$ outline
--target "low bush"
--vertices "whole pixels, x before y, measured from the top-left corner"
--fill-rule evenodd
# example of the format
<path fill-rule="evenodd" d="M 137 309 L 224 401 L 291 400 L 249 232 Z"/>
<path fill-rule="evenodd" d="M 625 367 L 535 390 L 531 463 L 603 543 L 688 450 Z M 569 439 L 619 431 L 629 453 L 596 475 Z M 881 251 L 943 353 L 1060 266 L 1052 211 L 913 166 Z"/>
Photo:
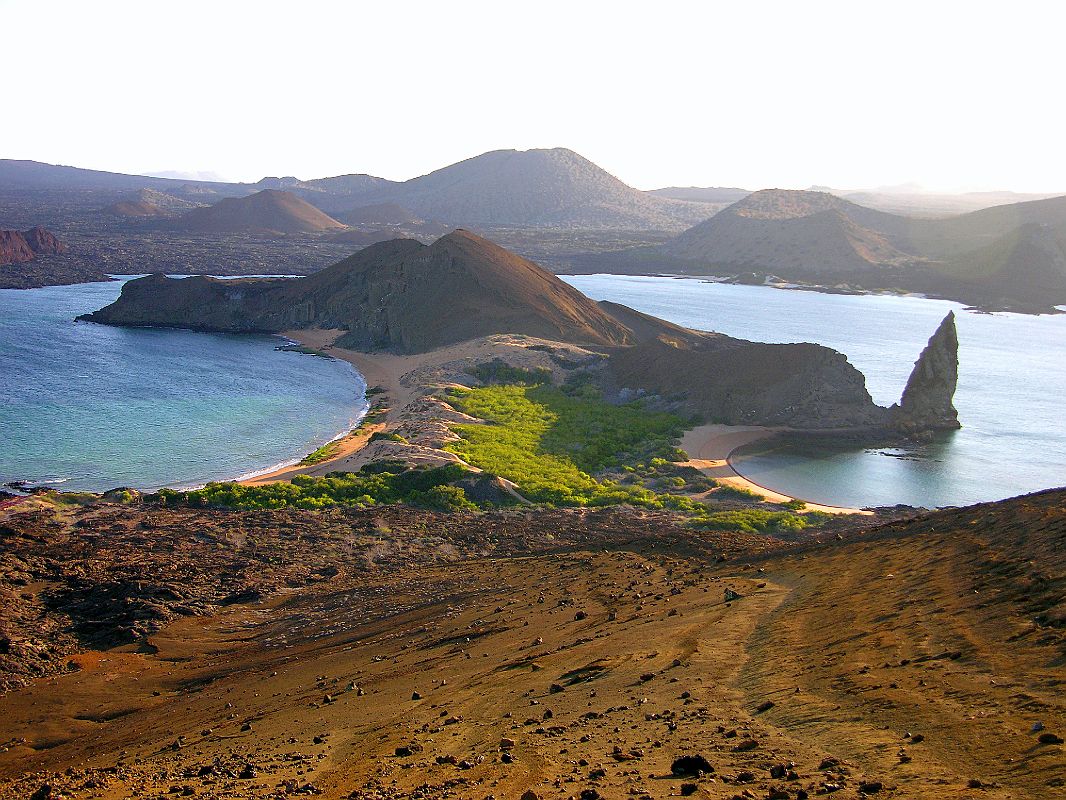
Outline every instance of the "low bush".
<path fill-rule="evenodd" d="M 297 475 L 291 481 L 252 486 L 229 482 L 211 483 L 200 489 L 187 491 L 163 489 L 154 497 L 164 504 L 249 509 L 272 509 L 290 507 L 311 509 L 337 505 L 369 506 L 378 504 L 401 503 L 450 510 L 474 507 L 461 488 L 448 485 L 466 476 L 469 471 L 461 465 L 452 464 L 439 467 L 407 469 L 378 463 L 375 468 L 353 473 L 333 472 L 324 477 Z"/>

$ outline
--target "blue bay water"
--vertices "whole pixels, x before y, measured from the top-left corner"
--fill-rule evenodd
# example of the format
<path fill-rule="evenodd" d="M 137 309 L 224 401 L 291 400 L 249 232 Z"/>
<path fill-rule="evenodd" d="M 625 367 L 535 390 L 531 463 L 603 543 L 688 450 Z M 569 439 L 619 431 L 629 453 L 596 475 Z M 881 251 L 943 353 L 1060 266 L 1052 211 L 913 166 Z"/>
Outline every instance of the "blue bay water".
<path fill-rule="evenodd" d="M 353 426 L 366 410 L 365 382 L 348 363 L 275 349 L 283 340 L 272 336 L 212 334 L 164 329 L 127 329 L 73 321 L 77 315 L 101 308 L 119 296 L 120 281 L 28 290 L 0 290 L 0 484 L 19 479 L 48 483 L 64 489 L 98 491 L 124 485 L 143 489 L 201 484 L 209 480 L 237 477 L 295 460 Z"/>
<path fill-rule="evenodd" d="M 884 405 L 898 402 L 914 362 L 946 312 L 955 310 L 960 343 L 960 379 L 955 401 L 964 428 L 932 444 L 905 450 L 817 448 L 808 444 L 760 451 L 734 459 L 738 470 L 757 483 L 813 502 L 865 506 L 904 504 L 932 507 L 995 500 L 1066 483 L 1066 315 L 1042 316 L 973 313 L 956 303 L 914 297 L 838 295 L 712 283 L 700 280 L 642 276 L 582 275 L 563 279 L 595 299 L 616 301 L 686 326 L 764 342 L 816 342 L 843 352 L 865 376 L 873 400 Z"/>

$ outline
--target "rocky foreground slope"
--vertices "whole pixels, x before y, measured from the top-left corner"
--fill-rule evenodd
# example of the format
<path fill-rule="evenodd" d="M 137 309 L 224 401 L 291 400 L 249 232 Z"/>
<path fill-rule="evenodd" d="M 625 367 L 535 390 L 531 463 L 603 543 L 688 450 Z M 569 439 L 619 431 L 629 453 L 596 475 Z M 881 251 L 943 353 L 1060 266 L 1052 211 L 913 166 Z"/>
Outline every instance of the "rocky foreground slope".
<path fill-rule="evenodd" d="M 304 279 L 223 281 L 200 277 L 177 280 L 155 275 L 126 283 L 117 302 L 83 318 L 90 321 L 114 325 L 167 326 L 231 332 L 278 332 L 317 328 L 341 331 L 334 344 L 351 350 L 420 353 L 495 334 L 516 334 L 597 349 L 609 356 L 609 364 L 595 376 L 616 391 L 628 388 L 677 400 L 705 419 L 741 424 L 785 425 L 802 428 L 904 429 L 913 434 L 959 426 L 950 402 L 955 390 L 957 341 L 946 339 L 937 361 L 925 360 L 922 369 L 929 377 L 911 399 L 920 401 L 922 392 L 933 392 L 941 405 L 946 397 L 944 413 L 911 420 L 908 410 L 875 406 L 866 389 L 864 377 L 838 352 L 816 344 L 771 345 L 686 329 L 617 304 L 594 302 L 539 266 L 467 231 L 458 230 L 427 246 L 409 239 L 375 244 L 326 270 Z M 954 331 L 953 317 L 945 325 Z"/>
<path fill-rule="evenodd" d="M 312 512 L 229 512 L 114 505 L 53 507 L 33 499 L 1 511 L 4 667 L 28 663 L 49 676 L 0 696 L 0 798 L 320 797 L 327 798 L 770 798 L 798 800 L 812 796 L 1045 800 L 1066 788 L 1066 672 L 1066 490 L 1054 491 L 790 543 L 765 537 L 686 531 L 660 515 L 610 511 L 441 514 L 398 508 Z"/>

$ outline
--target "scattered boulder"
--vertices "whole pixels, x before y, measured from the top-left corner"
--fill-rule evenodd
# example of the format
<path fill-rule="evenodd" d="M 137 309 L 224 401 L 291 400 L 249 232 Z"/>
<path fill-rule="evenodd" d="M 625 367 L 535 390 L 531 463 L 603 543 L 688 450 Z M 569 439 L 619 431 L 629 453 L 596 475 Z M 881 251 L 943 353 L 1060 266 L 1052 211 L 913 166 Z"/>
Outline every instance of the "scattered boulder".
<path fill-rule="evenodd" d="M 671 773 L 677 776 L 697 775 L 703 773 L 714 773 L 714 768 L 704 756 L 699 754 L 681 756 L 674 760 L 671 765 Z"/>

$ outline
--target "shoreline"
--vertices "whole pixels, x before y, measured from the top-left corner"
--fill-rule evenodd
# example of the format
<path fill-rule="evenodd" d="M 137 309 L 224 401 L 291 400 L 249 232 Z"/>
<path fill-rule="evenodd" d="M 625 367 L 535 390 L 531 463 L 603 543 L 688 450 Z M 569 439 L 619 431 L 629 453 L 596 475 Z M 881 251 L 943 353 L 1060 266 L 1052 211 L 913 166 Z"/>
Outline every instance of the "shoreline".
<path fill-rule="evenodd" d="M 344 332 L 336 330 L 310 329 L 281 332 L 279 336 L 293 343 L 316 350 L 349 364 L 361 377 L 366 387 L 368 407 L 355 427 L 323 445 L 339 442 L 339 448 L 329 457 L 313 464 L 301 464 L 303 458 L 259 474 L 240 478 L 234 481 L 243 485 L 261 485 L 288 480 L 302 474 L 321 476 L 334 471 L 356 470 L 359 453 L 369 444 L 372 435 L 385 429 L 395 405 L 403 400 L 403 388 L 399 379 L 410 369 L 407 363 L 411 358 L 385 354 L 370 354 L 333 347 L 333 342 Z M 369 393 L 373 387 L 383 390 L 379 396 L 384 403 L 380 420 L 367 423 L 366 418 L 374 408 Z"/>
<path fill-rule="evenodd" d="M 680 446 L 689 456 L 689 461 L 683 464 L 694 467 L 722 484 L 751 492 L 772 503 L 784 503 L 792 501 L 804 502 L 807 507 L 803 510 L 838 515 L 854 514 L 872 516 L 873 512 L 865 509 L 816 503 L 782 493 L 761 485 L 746 477 L 737 470 L 732 460 L 733 455 L 744 446 L 787 432 L 787 428 L 775 428 L 760 426 L 732 426 L 721 424 L 707 424 L 686 431 L 682 438 Z"/>

